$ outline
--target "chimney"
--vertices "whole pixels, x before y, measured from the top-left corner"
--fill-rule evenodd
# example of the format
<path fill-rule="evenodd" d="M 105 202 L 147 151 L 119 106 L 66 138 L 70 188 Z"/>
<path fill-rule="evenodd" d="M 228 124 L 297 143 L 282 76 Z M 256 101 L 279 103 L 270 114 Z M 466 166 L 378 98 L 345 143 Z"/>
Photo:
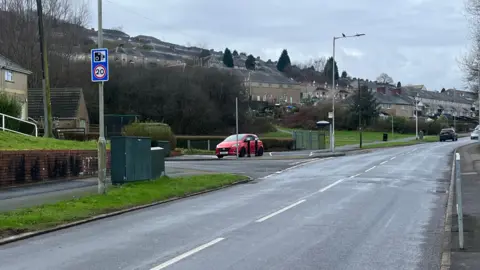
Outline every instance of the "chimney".
<path fill-rule="evenodd" d="M 377 92 L 379 93 L 386 94 L 386 90 L 385 87 L 377 87 Z"/>

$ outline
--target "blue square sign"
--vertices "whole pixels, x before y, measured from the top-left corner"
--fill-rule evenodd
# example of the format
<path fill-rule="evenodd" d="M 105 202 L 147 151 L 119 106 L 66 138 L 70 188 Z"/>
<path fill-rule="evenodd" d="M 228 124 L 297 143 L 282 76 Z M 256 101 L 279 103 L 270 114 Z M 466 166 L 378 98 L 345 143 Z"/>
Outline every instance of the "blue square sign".
<path fill-rule="evenodd" d="M 106 48 L 100 48 L 98 49 L 92 49 L 91 52 L 91 78 L 92 82 L 105 82 L 109 80 L 109 76 L 108 53 L 108 49 Z"/>

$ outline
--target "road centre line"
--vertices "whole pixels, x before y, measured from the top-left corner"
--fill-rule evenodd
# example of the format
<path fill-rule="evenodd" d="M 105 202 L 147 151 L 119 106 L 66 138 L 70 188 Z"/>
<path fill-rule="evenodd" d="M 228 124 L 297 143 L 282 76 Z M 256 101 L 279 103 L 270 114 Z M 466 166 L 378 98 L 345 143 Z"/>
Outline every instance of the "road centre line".
<path fill-rule="evenodd" d="M 382 165 L 388 162 L 389 161 L 384 161 L 379 164 Z"/>
<path fill-rule="evenodd" d="M 172 259 L 165 262 L 155 267 L 150 269 L 151 270 L 159 270 L 163 269 L 180 261 L 181 260 L 186 258 L 207 248 L 216 244 L 225 239 L 226 238 L 218 238 L 214 240 L 205 244 L 197 247 Z"/>
<path fill-rule="evenodd" d="M 262 222 L 271 218 L 292 208 L 306 201 L 304 198 L 303 200 L 301 200 L 288 206 L 281 209 L 275 212 L 257 220 L 255 221 L 258 223 Z M 157 270 L 156 268 L 155 270 Z"/>
<path fill-rule="evenodd" d="M 319 190 L 319 192 L 323 192 L 339 184 L 345 180 L 346 179 L 341 179 L 339 180 L 338 180 L 335 182 Z"/>
<path fill-rule="evenodd" d="M 355 174 L 357 175 L 353 175 L 348 178 L 353 178 L 358 176 L 362 174 Z"/>
<path fill-rule="evenodd" d="M 391 158 L 389 159 L 392 160 L 393 160 L 397 157 L 395 156 Z"/>
<path fill-rule="evenodd" d="M 366 170 L 364 171 L 367 172 L 374 169 L 375 168 L 377 167 L 375 166 L 374 166 Z"/>

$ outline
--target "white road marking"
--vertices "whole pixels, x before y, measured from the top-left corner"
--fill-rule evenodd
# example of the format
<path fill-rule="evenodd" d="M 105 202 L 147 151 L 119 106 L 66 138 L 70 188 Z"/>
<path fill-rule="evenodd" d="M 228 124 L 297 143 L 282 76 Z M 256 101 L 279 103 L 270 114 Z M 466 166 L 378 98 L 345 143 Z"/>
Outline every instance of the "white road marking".
<path fill-rule="evenodd" d="M 353 178 L 359 176 L 361 174 L 358 174 L 354 175 L 349 177 L 349 178 Z"/>
<path fill-rule="evenodd" d="M 393 219 L 395 215 L 392 215 L 388 221 L 387 222 L 385 226 L 385 228 L 387 228 Z"/>
<path fill-rule="evenodd" d="M 314 162 L 327 160 L 332 158 L 334 157 L 331 157 L 327 158 L 314 158 L 309 161 L 305 162 L 302 161 L 300 164 L 287 168 L 283 170 L 278 171 L 272 174 L 259 178 L 260 179 L 266 179 L 271 177 L 277 174 L 278 174 L 294 169 L 307 165 Z"/>
<path fill-rule="evenodd" d="M 375 166 L 374 166 L 366 170 L 364 171 L 367 172 L 374 169 L 375 168 L 377 167 Z"/>
<path fill-rule="evenodd" d="M 323 192 L 339 184 L 345 180 L 343 179 L 339 179 L 341 180 L 338 180 L 335 182 L 319 190 L 319 192 Z"/>
<path fill-rule="evenodd" d="M 310 152 L 309 156 L 313 156 L 314 152 Z"/>
<path fill-rule="evenodd" d="M 475 175 L 478 173 L 476 172 L 464 172 L 466 173 L 461 173 L 461 175 Z"/>
<path fill-rule="evenodd" d="M 272 152 L 271 153 L 270 151 L 269 156 L 272 156 Z"/>
<path fill-rule="evenodd" d="M 305 199 L 304 199 L 281 209 L 271 214 L 257 220 L 255 221 L 258 223 L 262 222 L 273 217 L 290 209 L 306 201 Z"/>
<path fill-rule="evenodd" d="M 161 264 L 155 267 L 150 269 L 151 270 L 159 270 L 163 269 L 180 261 L 181 260 L 186 258 L 198 252 L 216 244 L 221 241 L 225 239 L 226 238 L 218 238 L 210 242 L 195 248 L 172 259 Z"/>
<path fill-rule="evenodd" d="M 384 161 L 379 164 L 382 165 L 388 162 L 389 161 Z"/>
<path fill-rule="evenodd" d="M 392 160 L 393 160 L 397 157 L 395 156 L 391 158 L 389 159 Z"/>

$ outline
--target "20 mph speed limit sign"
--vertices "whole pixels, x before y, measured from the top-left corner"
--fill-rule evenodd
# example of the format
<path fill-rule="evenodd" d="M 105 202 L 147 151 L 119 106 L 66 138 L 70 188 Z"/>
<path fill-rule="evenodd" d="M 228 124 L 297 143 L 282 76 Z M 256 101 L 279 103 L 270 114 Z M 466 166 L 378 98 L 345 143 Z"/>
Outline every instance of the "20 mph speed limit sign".
<path fill-rule="evenodd" d="M 95 49 L 91 50 L 91 78 L 92 82 L 105 82 L 109 80 L 108 55 L 108 49 L 102 49 Z"/>

